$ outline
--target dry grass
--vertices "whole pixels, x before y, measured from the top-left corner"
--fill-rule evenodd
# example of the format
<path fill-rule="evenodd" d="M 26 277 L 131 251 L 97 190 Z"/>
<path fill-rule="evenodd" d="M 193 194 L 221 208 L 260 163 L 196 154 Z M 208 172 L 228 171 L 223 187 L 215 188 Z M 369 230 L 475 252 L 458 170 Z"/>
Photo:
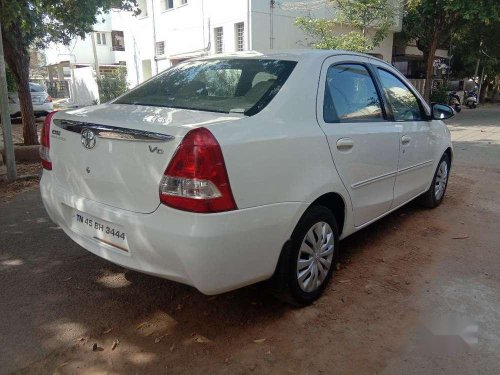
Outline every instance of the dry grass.
<path fill-rule="evenodd" d="M 31 191 L 38 189 L 41 173 L 41 168 L 40 163 L 19 163 L 17 166 L 17 172 L 18 180 L 8 184 L 5 180 L 0 180 L 0 203 L 8 202 L 15 198 L 19 194 L 24 192 Z"/>

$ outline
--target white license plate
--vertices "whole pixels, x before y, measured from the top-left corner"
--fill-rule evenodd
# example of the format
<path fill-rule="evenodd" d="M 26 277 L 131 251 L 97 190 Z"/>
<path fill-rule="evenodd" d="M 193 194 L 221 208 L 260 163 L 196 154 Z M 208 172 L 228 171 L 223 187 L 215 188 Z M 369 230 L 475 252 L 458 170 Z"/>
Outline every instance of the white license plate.
<path fill-rule="evenodd" d="M 95 217 L 75 209 L 72 219 L 72 229 L 87 237 L 89 237 L 100 242 L 126 252 L 129 251 L 127 235 L 121 226 L 115 224 Z"/>

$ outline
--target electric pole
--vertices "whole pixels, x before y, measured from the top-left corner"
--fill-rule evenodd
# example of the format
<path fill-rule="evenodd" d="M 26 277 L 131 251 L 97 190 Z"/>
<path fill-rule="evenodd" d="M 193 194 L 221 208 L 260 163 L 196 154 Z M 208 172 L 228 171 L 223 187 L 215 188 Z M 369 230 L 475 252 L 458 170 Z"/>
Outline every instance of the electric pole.
<path fill-rule="evenodd" d="M 0 26 L 0 116 L 2 124 L 4 145 L 6 160 L 5 160 L 7 171 L 7 180 L 10 182 L 15 180 L 17 176 L 13 143 L 11 123 L 9 107 L 8 90 L 7 85 L 5 64 L 3 48 L 3 43 L 1 29 L 1 23 Z"/>

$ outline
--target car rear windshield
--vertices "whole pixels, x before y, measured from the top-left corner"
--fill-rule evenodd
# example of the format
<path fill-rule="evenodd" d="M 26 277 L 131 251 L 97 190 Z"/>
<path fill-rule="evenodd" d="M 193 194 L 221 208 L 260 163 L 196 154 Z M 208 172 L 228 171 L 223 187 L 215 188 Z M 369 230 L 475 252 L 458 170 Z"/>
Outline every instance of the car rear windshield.
<path fill-rule="evenodd" d="M 292 61 L 260 59 L 214 59 L 181 63 L 127 93 L 112 103 L 120 104 L 143 105 L 197 110 L 226 113 L 240 113 L 250 116 L 256 114 L 266 106 L 279 91 L 295 67 L 296 62 Z"/>
<path fill-rule="evenodd" d="M 35 83 L 31 83 L 29 84 L 30 88 L 30 92 L 43 92 L 46 90 L 40 85 Z"/>

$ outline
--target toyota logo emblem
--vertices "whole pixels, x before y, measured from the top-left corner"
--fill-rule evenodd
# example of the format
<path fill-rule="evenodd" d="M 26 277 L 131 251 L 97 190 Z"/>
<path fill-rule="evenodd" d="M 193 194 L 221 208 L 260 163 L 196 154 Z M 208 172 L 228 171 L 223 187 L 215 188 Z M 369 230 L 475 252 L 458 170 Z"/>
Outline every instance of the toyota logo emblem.
<path fill-rule="evenodd" d="M 92 130 L 88 129 L 84 129 L 81 134 L 81 142 L 84 147 L 88 149 L 91 149 L 95 147 L 96 141 L 96 136 L 94 132 Z"/>

